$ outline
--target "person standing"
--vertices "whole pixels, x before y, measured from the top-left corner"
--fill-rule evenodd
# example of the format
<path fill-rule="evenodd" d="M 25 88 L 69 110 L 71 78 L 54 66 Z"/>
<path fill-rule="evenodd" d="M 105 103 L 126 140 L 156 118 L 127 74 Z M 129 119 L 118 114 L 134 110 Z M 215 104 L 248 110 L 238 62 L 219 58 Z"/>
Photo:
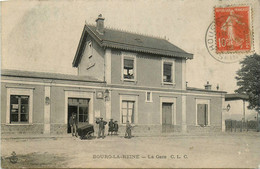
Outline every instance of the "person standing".
<path fill-rule="evenodd" d="M 126 124 L 126 129 L 125 138 L 126 138 L 130 139 L 131 137 L 131 131 L 132 127 L 130 123 L 129 122 L 128 120 Z"/>
<path fill-rule="evenodd" d="M 108 136 L 109 134 L 110 132 L 112 136 L 114 129 L 114 124 L 113 119 L 110 119 L 109 123 L 108 124 L 109 129 L 108 130 Z"/>
<path fill-rule="evenodd" d="M 119 128 L 117 121 L 115 121 L 114 124 L 114 130 L 116 136 Z"/>
<path fill-rule="evenodd" d="M 107 123 L 105 120 L 104 122 L 102 117 L 101 116 L 100 120 L 99 120 L 95 122 L 99 125 L 98 138 L 100 138 L 100 134 L 102 134 L 102 139 L 104 139 L 104 136 L 105 126 Z"/>
<path fill-rule="evenodd" d="M 76 116 L 77 115 L 73 112 L 69 120 L 69 124 L 70 124 L 72 136 L 76 136 L 77 138 L 78 134 L 77 135 L 78 122 Z"/>

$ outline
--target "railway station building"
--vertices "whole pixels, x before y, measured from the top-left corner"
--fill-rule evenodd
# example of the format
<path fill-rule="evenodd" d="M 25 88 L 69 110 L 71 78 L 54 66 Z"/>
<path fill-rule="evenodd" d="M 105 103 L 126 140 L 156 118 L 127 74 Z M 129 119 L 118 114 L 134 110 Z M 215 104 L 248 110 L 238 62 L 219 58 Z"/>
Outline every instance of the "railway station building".
<path fill-rule="evenodd" d="M 226 92 L 212 90 L 209 83 L 202 89 L 186 87 L 186 61 L 193 59 L 193 54 L 188 53 L 166 40 L 161 38 L 139 34 L 104 27 L 105 19 L 100 15 L 96 20 L 96 25 L 85 24 L 72 65 L 78 70 L 78 75 L 72 75 L 15 70 L 1 70 L 1 126 L 2 134 L 28 133 L 63 134 L 71 132 L 68 123 L 70 115 L 75 111 L 80 126 L 89 123 L 95 125 L 96 117 L 103 117 L 107 122 L 111 118 L 118 121 L 121 133 L 124 133 L 124 126 L 127 121 L 136 126 L 134 133 L 155 133 L 170 132 L 221 131 L 223 125 L 222 112 Z"/>

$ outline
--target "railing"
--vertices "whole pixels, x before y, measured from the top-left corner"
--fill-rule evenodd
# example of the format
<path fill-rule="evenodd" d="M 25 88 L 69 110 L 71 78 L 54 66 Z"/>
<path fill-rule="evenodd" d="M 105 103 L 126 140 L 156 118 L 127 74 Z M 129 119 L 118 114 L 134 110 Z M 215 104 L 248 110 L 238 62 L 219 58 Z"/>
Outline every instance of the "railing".
<path fill-rule="evenodd" d="M 241 121 L 235 120 L 225 120 L 225 131 L 228 132 L 238 132 L 253 131 L 257 131 L 257 122 L 256 120 L 252 120 L 243 122 L 241 119 Z"/>

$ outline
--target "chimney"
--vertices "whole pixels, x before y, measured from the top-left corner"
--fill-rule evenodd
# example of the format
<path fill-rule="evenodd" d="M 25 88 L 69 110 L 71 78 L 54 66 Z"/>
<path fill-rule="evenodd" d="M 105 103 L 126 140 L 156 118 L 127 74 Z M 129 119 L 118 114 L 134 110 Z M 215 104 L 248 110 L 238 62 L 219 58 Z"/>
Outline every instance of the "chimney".
<path fill-rule="evenodd" d="M 102 14 L 100 14 L 96 20 L 96 30 L 98 33 L 103 35 L 104 33 L 104 19 L 106 19 L 102 17 Z"/>
<path fill-rule="evenodd" d="M 219 85 L 218 83 L 216 89 L 219 90 Z"/>
<path fill-rule="evenodd" d="M 204 85 L 204 86 L 206 90 L 211 90 L 211 86 L 213 86 L 209 84 L 209 82 L 208 80 L 206 85 Z"/>

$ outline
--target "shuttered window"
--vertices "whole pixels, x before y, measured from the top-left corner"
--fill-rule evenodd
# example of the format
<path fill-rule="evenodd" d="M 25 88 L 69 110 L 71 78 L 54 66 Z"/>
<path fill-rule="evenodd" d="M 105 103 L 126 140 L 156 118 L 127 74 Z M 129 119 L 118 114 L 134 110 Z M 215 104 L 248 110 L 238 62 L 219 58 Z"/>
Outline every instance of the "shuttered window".
<path fill-rule="evenodd" d="M 208 124 L 208 105 L 206 104 L 197 104 L 197 124 L 201 126 L 207 126 Z"/>

